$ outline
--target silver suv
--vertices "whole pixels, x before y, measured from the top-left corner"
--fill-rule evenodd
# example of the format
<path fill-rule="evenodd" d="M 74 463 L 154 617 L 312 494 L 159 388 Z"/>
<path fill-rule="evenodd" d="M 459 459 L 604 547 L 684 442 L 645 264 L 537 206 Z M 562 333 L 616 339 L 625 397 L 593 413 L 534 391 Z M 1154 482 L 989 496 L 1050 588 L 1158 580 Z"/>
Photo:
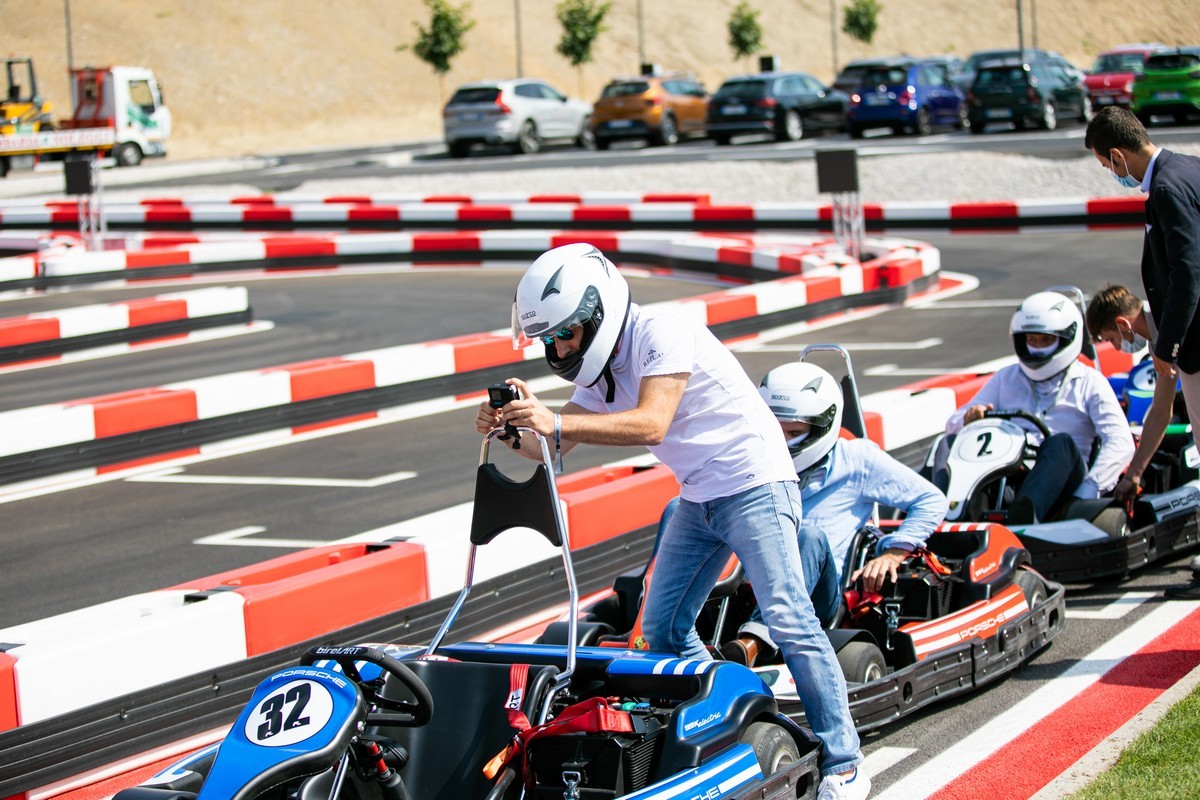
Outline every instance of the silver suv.
<path fill-rule="evenodd" d="M 510 145 L 517 153 L 536 153 L 543 143 L 550 141 L 573 141 L 579 146 L 591 149 L 596 144 L 589 126 L 592 104 L 569 98 L 537 78 L 468 83 L 455 92 L 443 111 L 444 137 L 449 153 L 455 157 L 465 157 L 473 145 Z"/>

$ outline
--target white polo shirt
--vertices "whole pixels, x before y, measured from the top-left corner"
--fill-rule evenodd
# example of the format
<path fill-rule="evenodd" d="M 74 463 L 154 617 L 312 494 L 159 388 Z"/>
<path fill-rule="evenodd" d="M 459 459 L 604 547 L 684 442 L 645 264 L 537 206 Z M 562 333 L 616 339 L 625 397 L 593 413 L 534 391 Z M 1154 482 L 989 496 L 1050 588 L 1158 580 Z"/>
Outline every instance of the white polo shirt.
<path fill-rule="evenodd" d="M 592 387 L 577 387 L 571 402 L 595 413 L 612 413 L 636 408 L 641 378 L 684 373 L 691 375 L 663 443 L 648 448 L 657 459 L 671 469 L 681 484 L 680 497 L 696 503 L 731 496 L 756 486 L 779 481 L 796 481 L 796 473 L 780 426 L 734 355 L 702 324 L 663 312 L 644 312 L 634 303 L 611 370 L 616 384 L 613 404 L 605 403 L 606 383 L 604 377 Z"/>

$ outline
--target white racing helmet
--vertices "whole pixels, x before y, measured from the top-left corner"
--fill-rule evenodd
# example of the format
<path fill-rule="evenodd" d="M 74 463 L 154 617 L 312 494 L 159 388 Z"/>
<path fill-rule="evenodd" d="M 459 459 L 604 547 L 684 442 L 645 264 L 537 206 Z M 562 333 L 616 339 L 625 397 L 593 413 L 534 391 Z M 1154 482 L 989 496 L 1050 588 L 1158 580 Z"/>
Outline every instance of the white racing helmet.
<path fill-rule="evenodd" d="M 840 384 L 825 370 L 811 363 L 797 362 L 783 365 L 767 372 L 760 385 L 759 392 L 777 419 L 782 422 L 805 422 L 812 426 L 810 433 L 799 443 L 789 442 L 789 450 L 798 473 L 815 464 L 827 455 L 836 442 L 840 434 L 844 400 Z"/>
<path fill-rule="evenodd" d="M 1010 326 L 1014 349 L 1019 360 L 1020 367 L 1031 380 L 1038 381 L 1045 380 L 1064 370 L 1079 357 L 1082 349 L 1083 323 L 1079 309 L 1073 301 L 1057 292 L 1046 291 L 1031 295 L 1024 300 L 1013 315 Z M 1028 349 L 1025 337 L 1027 333 L 1052 334 L 1059 339 L 1054 350 L 1046 355 L 1035 355 Z"/>
<path fill-rule="evenodd" d="M 582 326 L 581 345 L 577 353 L 562 359 L 558 358 L 555 344 L 545 345 L 545 357 L 553 373 L 580 386 L 593 386 L 607 373 L 629 313 L 631 302 L 628 284 L 613 264 L 593 244 L 577 243 L 551 249 L 538 257 L 525 273 L 517 287 L 512 312 L 513 349 L 523 348 L 574 325 Z M 609 373 L 609 393 L 611 398 L 613 383 Z"/>

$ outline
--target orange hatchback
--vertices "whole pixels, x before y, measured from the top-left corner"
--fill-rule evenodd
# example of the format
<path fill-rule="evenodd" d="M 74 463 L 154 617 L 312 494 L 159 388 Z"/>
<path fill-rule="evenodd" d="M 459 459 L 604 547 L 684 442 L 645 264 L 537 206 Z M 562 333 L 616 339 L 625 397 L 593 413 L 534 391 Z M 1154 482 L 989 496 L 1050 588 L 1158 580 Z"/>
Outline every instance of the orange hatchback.
<path fill-rule="evenodd" d="M 640 138 L 656 145 L 674 145 L 681 137 L 705 134 L 705 122 L 709 95 L 701 83 L 689 77 L 677 75 L 658 75 L 614 79 L 603 90 L 600 98 L 594 105 L 590 124 L 598 149 L 607 149 L 614 140 Z"/>

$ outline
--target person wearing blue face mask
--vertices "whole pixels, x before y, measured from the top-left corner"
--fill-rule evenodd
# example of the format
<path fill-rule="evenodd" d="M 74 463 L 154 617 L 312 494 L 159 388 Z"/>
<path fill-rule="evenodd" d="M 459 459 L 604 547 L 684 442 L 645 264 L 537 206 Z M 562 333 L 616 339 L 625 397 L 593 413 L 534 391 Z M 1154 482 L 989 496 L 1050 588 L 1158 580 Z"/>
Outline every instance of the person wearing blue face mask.
<path fill-rule="evenodd" d="M 1200 272 L 1200 159 L 1154 146 L 1141 122 L 1126 108 L 1110 107 L 1100 110 L 1087 126 L 1084 145 L 1122 184 L 1146 193 L 1146 219 L 1141 274 L 1151 317 L 1158 330 L 1151 351 L 1156 372 L 1162 381 L 1174 383 L 1178 376 L 1194 430 L 1200 417 Z"/>
<path fill-rule="evenodd" d="M 1071 299 L 1048 290 L 1027 297 L 1013 315 L 1009 331 L 1018 362 L 998 370 L 966 405 L 956 411 L 946 424 L 946 434 L 935 451 L 931 482 L 944 492 L 950 484 L 947 463 L 953 439 L 965 425 L 983 418 L 988 410 L 1025 411 L 1042 419 L 1052 434 L 1039 442 L 1038 457 L 1009 505 L 1007 522 L 1026 526 L 1047 520 L 1072 497 L 1094 499 L 1112 490 L 1134 453 L 1131 432 L 1113 388 L 1098 370 L 1079 361 L 1084 335 L 1082 314 Z M 1013 419 L 1035 437 L 1041 436 L 1027 420 Z M 1098 444 L 1094 459 L 1085 462 Z"/>

